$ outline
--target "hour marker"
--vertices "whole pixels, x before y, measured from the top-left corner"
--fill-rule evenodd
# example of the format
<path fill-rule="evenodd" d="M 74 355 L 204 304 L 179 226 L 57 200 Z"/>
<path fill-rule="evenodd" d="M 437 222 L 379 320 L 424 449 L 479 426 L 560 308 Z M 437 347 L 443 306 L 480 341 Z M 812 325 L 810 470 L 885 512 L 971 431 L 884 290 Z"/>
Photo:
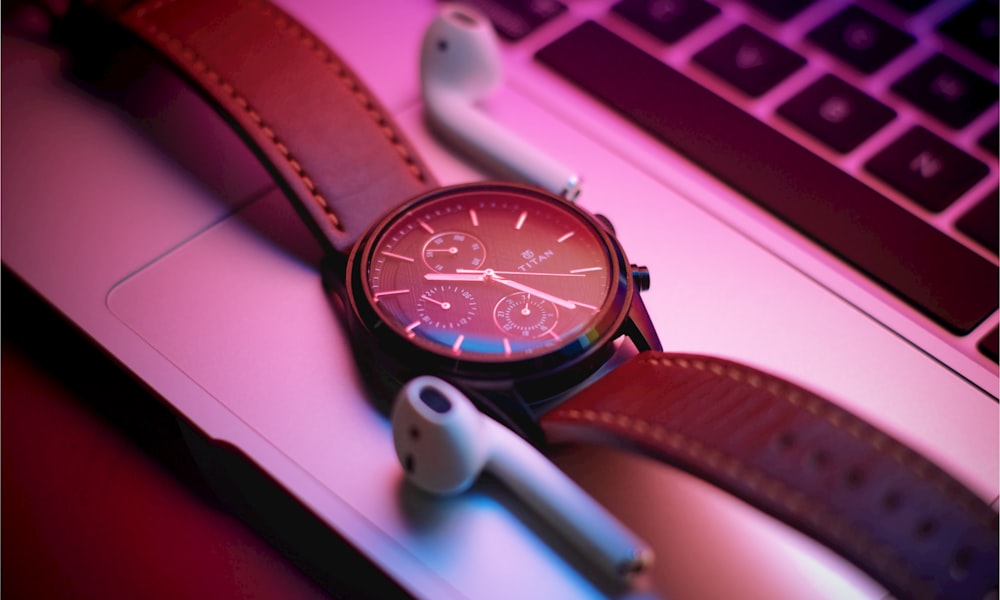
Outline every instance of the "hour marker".
<path fill-rule="evenodd" d="M 415 337 L 413 330 L 421 324 L 420 320 L 415 321 L 406 327 L 405 330 L 409 337 Z"/>
<path fill-rule="evenodd" d="M 456 354 L 460 354 L 461 350 L 460 349 L 462 344 L 464 340 L 464 335 L 460 334 L 452 346 L 452 351 Z"/>
<path fill-rule="evenodd" d="M 573 302 L 574 306 L 586 308 L 595 311 L 599 309 L 595 306 L 594 306 L 579 302 Z"/>
<path fill-rule="evenodd" d="M 389 257 L 408 262 L 414 262 L 413 258 L 401 255 L 386 251 L 382 251 L 381 254 Z"/>
<path fill-rule="evenodd" d="M 430 234 L 434 234 L 435 230 L 427 223 L 421 220 L 418 220 L 418 223 L 420 226 L 422 228 Z"/>
<path fill-rule="evenodd" d="M 587 268 L 574 269 L 569 272 L 572 274 L 576 274 L 589 272 L 600 271 L 604 269 L 601 267 L 591 267 Z"/>
<path fill-rule="evenodd" d="M 395 290 L 385 291 L 379 292 L 374 294 L 374 298 L 376 302 L 383 296 L 395 295 L 409 293 L 411 289 L 402 289 L 400 290 Z"/>
<path fill-rule="evenodd" d="M 509 339 L 505 338 L 503 339 L 504 355 L 506 356 L 510 356 L 512 352 L 510 343 Z"/>
<path fill-rule="evenodd" d="M 479 225 L 478 215 L 474 209 L 470 209 L 469 212 L 470 218 L 473 225 L 474 226 L 478 227 Z"/>
<path fill-rule="evenodd" d="M 516 223 L 515 228 L 515 229 L 520 230 L 522 227 L 527 217 L 527 211 L 523 211 L 520 215 Z"/>
<path fill-rule="evenodd" d="M 570 231 L 565 234 L 559 238 L 557 240 L 558 243 L 561 243 L 568 239 L 574 235 L 575 235 L 575 231 Z"/>

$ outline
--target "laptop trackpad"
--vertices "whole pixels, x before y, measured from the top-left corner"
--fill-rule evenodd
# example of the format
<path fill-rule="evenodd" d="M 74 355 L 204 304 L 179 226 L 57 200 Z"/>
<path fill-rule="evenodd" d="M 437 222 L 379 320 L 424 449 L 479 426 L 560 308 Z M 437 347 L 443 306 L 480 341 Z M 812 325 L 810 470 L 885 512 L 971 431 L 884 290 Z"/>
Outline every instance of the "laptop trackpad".
<path fill-rule="evenodd" d="M 110 311 L 248 425 L 306 469 L 328 482 L 347 481 L 364 472 L 366 479 L 379 472 L 397 474 L 386 421 L 362 396 L 347 338 L 323 290 L 317 270 L 313 267 L 314 247 L 289 248 L 289 238 L 312 240 L 302 225 L 275 235 L 272 225 L 292 216 L 287 199 L 274 190 L 114 287 L 107 298 Z M 354 454 L 351 461 L 329 460 L 346 452 Z M 210 424 L 199 423 L 198 415 L 186 415 L 211 433 Z M 357 453 L 358 443 L 364 444 L 365 452 Z M 278 244 L 268 237 L 285 238 Z"/>
<path fill-rule="evenodd" d="M 274 243 L 265 229 L 287 212 L 287 200 L 274 191 L 117 285 L 108 296 L 109 310 L 250 428 L 404 549 L 457 588 L 472 593 L 484 580 L 504 580 L 501 572 L 511 564 L 490 559 L 494 547 L 503 547 L 532 581 L 552 597 L 602 597 L 577 567 L 567 566 L 549 531 L 537 531 L 520 519 L 524 512 L 493 497 L 488 484 L 443 504 L 402 484 L 402 472 L 394 453 L 389 422 L 364 396 L 348 339 L 323 290 L 317 269 L 281 244 Z M 190 413 L 186 416 L 210 434 L 219 428 Z M 287 486 L 285 473 L 270 473 Z M 336 529 L 344 523 L 329 522 Z"/>

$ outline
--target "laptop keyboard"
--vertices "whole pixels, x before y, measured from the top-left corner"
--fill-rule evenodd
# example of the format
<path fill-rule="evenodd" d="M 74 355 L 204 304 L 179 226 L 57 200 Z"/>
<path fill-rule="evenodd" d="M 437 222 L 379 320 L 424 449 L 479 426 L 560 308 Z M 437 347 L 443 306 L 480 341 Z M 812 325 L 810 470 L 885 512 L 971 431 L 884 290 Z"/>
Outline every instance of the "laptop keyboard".
<path fill-rule="evenodd" d="M 557 38 L 534 54 L 539 61 L 812 239 L 956 336 L 968 336 L 997 311 L 1000 276 L 997 266 L 998 226 L 997 157 L 997 5 L 995 1 L 958 2 L 919 0 L 820 3 L 812 0 L 623 0 Z M 502 36 L 515 41 L 568 9 L 555 1 L 496 0 L 477 3 L 492 18 Z M 996 361 L 996 327 L 975 340 L 981 352 Z"/>

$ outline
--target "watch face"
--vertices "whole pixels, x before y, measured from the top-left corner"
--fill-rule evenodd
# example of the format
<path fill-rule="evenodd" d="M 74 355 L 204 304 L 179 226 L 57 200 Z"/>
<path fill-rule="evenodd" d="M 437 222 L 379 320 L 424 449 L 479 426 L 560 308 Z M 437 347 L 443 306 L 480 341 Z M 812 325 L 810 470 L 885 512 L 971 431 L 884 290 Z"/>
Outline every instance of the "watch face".
<path fill-rule="evenodd" d="M 360 246 L 352 259 L 355 305 L 363 304 L 361 319 L 390 329 L 394 336 L 451 360 L 495 363 L 529 359 L 554 352 L 582 353 L 591 345 L 604 342 L 619 316 L 628 289 L 623 257 L 599 223 L 559 198 L 528 188 L 504 184 L 473 184 L 440 190 L 418 200 L 384 220 Z"/>

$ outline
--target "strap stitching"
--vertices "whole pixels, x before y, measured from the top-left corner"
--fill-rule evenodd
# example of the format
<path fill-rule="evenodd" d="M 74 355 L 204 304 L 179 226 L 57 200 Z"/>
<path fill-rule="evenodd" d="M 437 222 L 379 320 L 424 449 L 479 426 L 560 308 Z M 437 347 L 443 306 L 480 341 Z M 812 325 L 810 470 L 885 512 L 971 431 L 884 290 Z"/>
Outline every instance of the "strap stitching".
<path fill-rule="evenodd" d="M 873 562 L 880 571 L 893 573 L 894 577 L 912 582 L 917 582 L 913 574 L 896 560 L 894 554 L 886 548 L 877 546 L 866 536 L 847 525 L 830 510 L 777 480 L 722 453 L 697 441 L 648 421 L 608 411 L 568 409 L 559 412 L 574 420 L 583 420 L 617 426 L 659 444 L 667 444 L 675 451 L 682 452 L 694 460 L 706 464 L 712 469 L 720 469 L 729 477 L 738 480 L 771 502 L 779 503 L 798 518 L 815 526 L 837 520 L 838 526 L 825 528 L 839 542 L 850 546 Z"/>
<path fill-rule="evenodd" d="M 727 476 L 740 481 L 772 502 L 778 503 L 798 518 L 815 526 L 820 524 L 837 541 L 854 548 L 881 572 L 890 573 L 898 580 L 906 581 L 909 589 L 917 589 L 924 586 L 917 574 L 911 572 L 888 547 L 874 542 L 863 531 L 845 523 L 821 504 L 790 488 L 779 480 L 684 435 L 647 420 L 606 410 L 557 408 L 551 416 L 563 415 L 572 420 L 583 420 L 615 426 L 632 431 L 642 438 L 667 445 L 714 469 L 721 468 Z M 726 365 L 699 358 L 676 358 L 649 356 L 642 359 L 652 366 L 674 366 L 684 369 L 707 370 L 737 382 L 744 382 L 790 404 L 800 407 L 881 451 L 888 445 L 894 446 L 890 455 L 896 462 L 969 510 L 971 504 L 964 494 L 956 493 L 956 484 L 947 480 L 941 481 L 922 459 L 884 434 L 845 412 L 834 409 L 817 397 L 780 380 L 732 365 Z M 832 528 L 827 525 L 834 520 L 839 521 L 838 526 Z"/>
<path fill-rule="evenodd" d="M 746 367 L 735 365 L 725 365 L 700 358 L 678 358 L 650 356 L 643 359 L 653 366 L 676 366 L 684 369 L 709 370 L 737 382 L 744 380 L 755 388 L 763 388 L 772 396 L 804 409 L 829 423 L 839 430 L 846 432 L 884 454 L 887 449 L 893 460 L 942 493 L 960 504 L 964 510 L 974 512 L 977 508 L 961 487 L 949 478 L 940 476 L 940 472 L 932 468 L 931 464 L 902 444 L 848 412 L 838 409 L 812 393 L 804 391 L 781 379 L 755 372 Z"/>
<path fill-rule="evenodd" d="M 825 528 L 837 541 L 855 548 L 861 554 L 871 560 L 880 571 L 893 573 L 895 577 L 917 583 L 917 578 L 894 559 L 894 554 L 886 548 L 876 545 L 867 537 L 852 527 L 841 524 L 831 529 L 829 523 L 839 519 L 821 504 L 812 500 L 775 479 L 722 453 L 684 435 L 643 419 L 603 410 L 555 409 L 557 413 L 576 421 L 581 420 L 615 426 L 635 432 L 641 437 L 659 444 L 665 444 L 714 470 L 722 469 L 726 476 L 741 482 L 770 501 L 780 504 L 798 518 L 813 525 L 823 524 Z"/>
<path fill-rule="evenodd" d="M 281 31 L 290 35 L 310 51 L 325 64 L 331 68 L 338 79 L 353 96 L 380 130 L 389 143 L 395 148 L 413 176 L 420 182 L 426 182 L 427 178 L 417 159 L 407 146 L 401 134 L 393 127 L 391 122 L 380 109 L 376 103 L 365 91 L 360 82 L 339 58 L 309 31 L 275 7 L 262 0 L 255 1 L 262 13 L 271 18 Z"/>
<path fill-rule="evenodd" d="M 260 132 L 266 137 L 303 184 L 316 204 L 323 212 L 334 229 L 341 232 L 345 231 L 342 223 L 330 204 L 318 189 L 314 182 L 288 148 L 245 97 L 237 91 L 233 85 L 207 64 L 197 52 L 147 18 L 150 14 L 176 1 L 177 0 L 158 0 L 152 4 L 139 7 L 135 13 L 136 20 L 143 24 L 156 39 L 187 62 L 194 71 L 202 74 L 236 104 L 257 127 Z"/>

